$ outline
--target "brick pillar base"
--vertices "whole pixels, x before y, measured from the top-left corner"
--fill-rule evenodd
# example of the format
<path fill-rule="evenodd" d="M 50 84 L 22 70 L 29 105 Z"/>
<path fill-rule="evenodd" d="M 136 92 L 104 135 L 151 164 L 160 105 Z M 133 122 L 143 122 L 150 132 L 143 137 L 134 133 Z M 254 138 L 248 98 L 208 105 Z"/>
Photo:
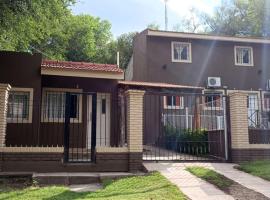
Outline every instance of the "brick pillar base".
<path fill-rule="evenodd" d="M 143 160 L 142 159 L 143 153 L 141 152 L 139 153 L 138 151 L 137 153 L 135 152 L 131 153 L 133 152 L 129 153 L 129 171 L 132 172 L 141 171 L 143 170 L 143 166 L 142 164 Z"/>
<path fill-rule="evenodd" d="M 145 91 L 137 90 L 129 90 L 126 92 L 127 98 L 127 136 L 129 155 L 129 171 L 138 171 L 142 170 L 142 164 L 143 142 L 143 99 Z"/>

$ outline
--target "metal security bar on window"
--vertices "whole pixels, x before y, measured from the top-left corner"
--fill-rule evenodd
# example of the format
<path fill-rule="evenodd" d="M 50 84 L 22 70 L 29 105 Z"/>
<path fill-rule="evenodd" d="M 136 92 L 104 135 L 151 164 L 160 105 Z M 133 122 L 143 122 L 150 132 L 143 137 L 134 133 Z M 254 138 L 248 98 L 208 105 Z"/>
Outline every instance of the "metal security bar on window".
<path fill-rule="evenodd" d="M 30 93 L 28 92 L 15 92 L 11 91 L 9 95 L 8 104 L 8 109 L 7 114 L 8 122 L 20 122 L 25 121 L 29 119 L 29 107 Z"/>

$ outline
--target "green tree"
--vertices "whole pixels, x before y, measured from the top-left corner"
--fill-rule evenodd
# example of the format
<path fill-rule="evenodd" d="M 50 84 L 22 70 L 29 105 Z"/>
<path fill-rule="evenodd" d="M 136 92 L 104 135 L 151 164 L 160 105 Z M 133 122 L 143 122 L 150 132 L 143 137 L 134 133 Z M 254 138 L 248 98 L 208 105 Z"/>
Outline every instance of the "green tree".
<path fill-rule="evenodd" d="M 270 37 L 270 0 L 232 0 L 230 1 L 225 1 L 218 7 L 216 9 L 213 16 L 207 14 L 203 14 L 200 16 L 207 29 L 204 31 L 218 34 L 233 35 L 240 35 L 261 36 Z"/>
<path fill-rule="evenodd" d="M 68 7 L 76 1 L 72 0 L 38 0 L 31 1 L 33 0 L 1 0 L 0 3 L 0 45 L 0 49 L 5 50 L 13 50 L 28 51 L 31 49 L 31 45 L 38 44 L 54 33 L 56 29 L 63 21 L 67 16 L 71 15 L 70 11 Z"/>
<path fill-rule="evenodd" d="M 193 32 L 191 33 L 200 32 L 202 29 L 202 24 L 200 20 L 199 15 L 200 15 L 198 10 L 194 8 L 191 8 L 190 11 L 190 15 L 185 17 L 183 17 L 181 18 L 179 23 L 173 26 L 173 31 L 182 32 Z"/>
<path fill-rule="evenodd" d="M 125 69 L 128 65 L 133 52 L 133 39 L 137 33 L 138 32 L 129 32 L 131 33 L 127 33 L 120 35 L 117 39 L 117 50 L 119 51 L 120 55 L 120 66 Z"/>
<path fill-rule="evenodd" d="M 69 37 L 67 46 L 65 56 L 67 60 L 78 61 L 101 62 L 103 62 L 105 58 L 104 57 L 106 54 L 106 49 L 112 37 L 110 30 L 112 25 L 107 21 L 103 21 L 98 18 L 87 15 L 80 15 L 78 16 L 72 16 L 70 20 L 64 27 L 66 30 Z"/>

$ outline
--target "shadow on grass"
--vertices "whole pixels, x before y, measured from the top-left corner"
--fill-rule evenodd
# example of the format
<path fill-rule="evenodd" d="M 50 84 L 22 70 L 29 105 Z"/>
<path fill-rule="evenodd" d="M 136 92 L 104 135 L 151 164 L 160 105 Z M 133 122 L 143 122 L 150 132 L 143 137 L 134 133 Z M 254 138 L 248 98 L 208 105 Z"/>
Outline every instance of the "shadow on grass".
<path fill-rule="evenodd" d="M 107 199 L 115 198 L 119 196 L 127 196 L 126 199 L 128 199 L 128 196 L 131 195 L 135 195 L 148 193 L 153 192 L 157 190 L 164 189 L 171 187 L 170 185 L 166 185 L 159 187 L 155 187 L 153 188 L 140 191 L 128 192 L 122 191 L 124 192 L 114 192 L 106 194 L 106 192 L 104 193 L 103 194 L 101 189 L 99 192 L 95 192 L 91 193 L 89 192 L 77 193 L 69 191 L 65 191 L 61 193 L 47 198 L 43 198 L 43 200 L 64 200 L 89 199 L 100 199 L 109 198 Z"/>

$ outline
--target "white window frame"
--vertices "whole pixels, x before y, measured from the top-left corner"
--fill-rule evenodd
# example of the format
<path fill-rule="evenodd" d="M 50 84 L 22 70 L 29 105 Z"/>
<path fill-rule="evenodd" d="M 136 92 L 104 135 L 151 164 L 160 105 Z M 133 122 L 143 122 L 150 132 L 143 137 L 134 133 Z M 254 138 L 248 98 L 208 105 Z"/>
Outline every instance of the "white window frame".
<path fill-rule="evenodd" d="M 33 109 L 33 95 L 34 89 L 32 88 L 24 88 L 14 87 L 9 91 L 14 92 L 28 92 L 29 94 L 29 102 L 28 115 L 28 119 L 22 118 L 11 118 L 7 117 L 7 123 L 32 123 Z"/>
<path fill-rule="evenodd" d="M 182 96 L 172 95 L 170 96 L 169 94 L 168 96 L 164 96 L 164 100 L 163 98 L 164 104 L 164 109 L 184 109 L 184 97 Z M 180 104 L 179 106 L 168 106 L 167 99 L 167 97 L 174 97 L 172 96 L 177 97 L 181 98 L 180 99 Z M 176 105 L 176 101 L 175 104 Z"/>
<path fill-rule="evenodd" d="M 42 93 L 42 101 L 41 122 L 50 122 L 59 123 L 63 123 L 65 122 L 65 118 L 48 118 L 46 114 L 44 112 L 44 105 L 46 98 L 46 93 L 51 92 L 74 92 L 74 93 L 78 92 L 78 93 L 82 92 L 82 89 L 78 89 L 62 88 L 43 88 Z M 78 104 L 79 102 L 79 114 L 78 118 L 71 118 L 70 123 L 82 123 L 82 95 L 79 95 Z"/>
<path fill-rule="evenodd" d="M 254 66 L 253 53 L 253 48 L 250 46 L 234 46 L 234 55 L 235 65 L 238 66 Z M 250 55 L 251 55 L 249 59 L 250 59 L 250 63 L 249 64 L 243 63 L 237 63 L 237 49 L 239 48 L 243 48 L 250 49 Z"/>
<path fill-rule="evenodd" d="M 204 100 L 203 109 L 206 110 L 211 110 L 215 111 L 216 109 L 216 111 L 221 110 L 223 110 L 223 101 L 222 97 L 224 94 L 224 90 L 214 90 L 207 89 L 203 90 L 203 94 L 205 95 L 213 93 L 211 94 L 213 94 L 217 93 L 215 94 L 219 93 L 221 97 L 221 106 L 219 107 L 210 107 L 206 106 L 205 102 Z M 204 97 L 205 99 L 205 96 Z"/>
<path fill-rule="evenodd" d="M 171 54 L 172 62 L 179 62 L 188 63 L 192 63 L 192 56 L 191 43 L 186 42 L 182 42 L 172 41 L 171 44 Z M 179 44 L 188 45 L 188 49 L 189 59 L 185 60 L 181 59 L 175 59 L 174 56 L 174 44 Z"/>
<path fill-rule="evenodd" d="M 269 107 L 267 107 L 269 108 L 265 107 L 265 96 L 268 95 L 270 96 L 270 92 L 266 91 L 268 92 L 263 91 L 262 93 L 262 97 L 263 101 L 262 99 L 263 106 L 262 104 L 263 110 L 264 111 L 270 111 L 270 101 L 269 103 Z M 270 99 L 269 97 L 268 99 Z"/>

